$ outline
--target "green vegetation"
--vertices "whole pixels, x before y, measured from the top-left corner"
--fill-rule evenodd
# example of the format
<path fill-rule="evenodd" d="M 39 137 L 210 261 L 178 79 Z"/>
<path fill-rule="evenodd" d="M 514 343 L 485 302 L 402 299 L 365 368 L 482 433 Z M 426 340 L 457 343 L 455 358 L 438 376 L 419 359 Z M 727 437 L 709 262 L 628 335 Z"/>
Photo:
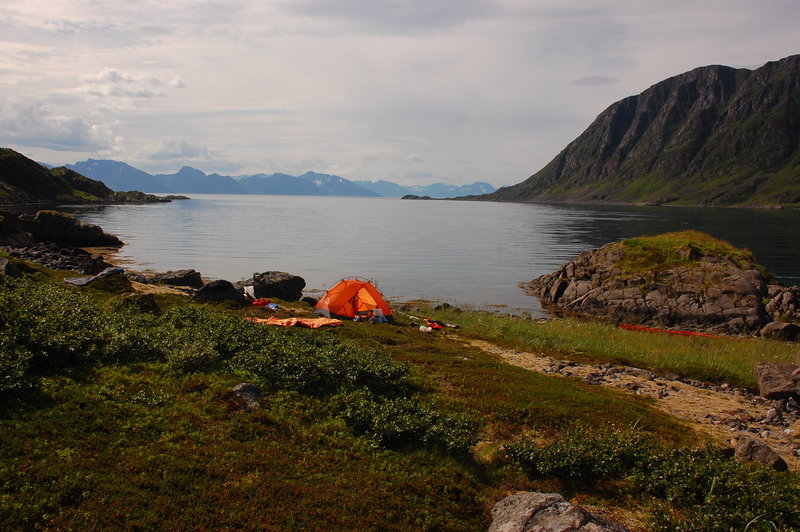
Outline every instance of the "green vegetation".
<path fill-rule="evenodd" d="M 518 442 L 506 448 L 509 458 L 520 465 L 532 479 L 559 479 L 563 492 L 598 490 L 617 493 L 619 497 L 631 497 L 652 506 L 654 510 L 648 517 L 647 529 L 665 531 L 730 530 L 796 530 L 800 525 L 800 478 L 796 475 L 783 475 L 731 460 L 718 450 L 708 447 L 689 450 L 666 449 L 640 432 L 618 431 L 592 436 L 577 431 L 562 435 L 560 439 L 544 444 L 528 441 Z"/>
<path fill-rule="evenodd" d="M 695 230 L 667 233 L 654 236 L 646 236 L 631 238 L 613 245 L 610 249 L 622 249 L 625 255 L 617 264 L 625 275 L 636 274 L 645 274 L 651 271 L 663 271 L 680 265 L 693 266 L 701 256 L 710 256 L 729 259 L 742 270 L 755 269 L 764 270 L 757 264 L 753 255 L 748 249 L 740 249 L 727 242 Z"/>
<path fill-rule="evenodd" d="M 655 337 L 637 344 L 637 335 L 599 324 L 564 321 L 541 322 L 451 310 L 434 316 L 463 326 L 456 334 L 426 334 L 399 312 L 396 324 L 345 323 L 343 327 L 314 331 L 263 326 L 243 319 L 256 311 L 193 305 L 175 296 L 156 295 L 161 313 L 144 312 L 119 295 L 128 286 L 107 280 L 79 288 L 59 283 L 62 274 L 29 267 L 25 276 L 0 282 L 0 528 L 11 530 L 141 528 L 214 529 L 224 528 L 307 529 L 323 526 L 333 530 L 486 530 L 492 503 L 513 490 L 564 490 L 564 494 L 610 509 L 622 519 L 662 529 L 690 521 L 745 528 L 757 503 L 764 506 L 749 530 L 796 526 L 789 516 L 798 476 L 742 466 L 703 448 L 703 440 L 676 420 L 651 408 L 646 400 L 564 378 L 547 377 L 509 365 L 464 341 L 476 338 L 567 356 L 634 360 Z M 265 396 L 259 409 L 242 412 L 231 398 L 231 387 L 242 381 L 255 383 Z M 672 338 L 660 348 L 713 353 L 726 342 L 734 346 L 747 344 L 730 340 Z M 699 507 L 687 479 L 696 479 L 704 497 Z M 777 344 L 761 342 L 760 346 L 783 358 Z M 739 496 L 738 486 L 757 481 L 746 495 Z M 733 347 L 726 356 L 745 357 L 740 347 Z"/>
<path fill-rule="evenodd" d="M 752 338 L 707 337 L 660 334 L 625 330 L 608 323 L 571 318 L 533 321 L 522 317 L 500 316 L 484 313 L 444 311 L 436 313 L 437 319 L 459 323 L 464 329 L 463 335 L 485 338 L 510 348 L 538 352 L 554 353 L 565 359 L 603 361 L 648 368 L 664 374 L 672 372 L 688 377 L 720 384 L 726 383 L 753 389 L 757 387 L 753 374 L 754 363 L 765 360 L 792 364 L 798 347 L 784 342 Z"/>

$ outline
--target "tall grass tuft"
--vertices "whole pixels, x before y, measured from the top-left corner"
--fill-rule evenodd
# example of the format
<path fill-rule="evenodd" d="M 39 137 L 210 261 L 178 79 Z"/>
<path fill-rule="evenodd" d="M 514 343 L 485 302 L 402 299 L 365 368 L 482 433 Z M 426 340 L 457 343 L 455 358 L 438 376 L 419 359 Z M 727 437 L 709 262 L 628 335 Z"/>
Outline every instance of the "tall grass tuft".
<path fill-rule="evenodd" d="M 488 339 L 512 348 L 545 353 L 560 357 L 596 360 L 649 368 L 657 372 L 667 373 L 672 372 L 688 377 L 716 383 L 724 383 L 751 388 L 757 387 L 752 368 L 757 361 L 793 362 L 797 349 L 795 344 L 759 338 L 745 338 L 688 336 L 624 330 L 606 322 L 568 318 L 533 320 L 521 317 L 501 316 L 489 313 L 465 311 L 459 312 L 445 310 L 434 313 L 438 319 L 459 323 L 463 335 Z"/>

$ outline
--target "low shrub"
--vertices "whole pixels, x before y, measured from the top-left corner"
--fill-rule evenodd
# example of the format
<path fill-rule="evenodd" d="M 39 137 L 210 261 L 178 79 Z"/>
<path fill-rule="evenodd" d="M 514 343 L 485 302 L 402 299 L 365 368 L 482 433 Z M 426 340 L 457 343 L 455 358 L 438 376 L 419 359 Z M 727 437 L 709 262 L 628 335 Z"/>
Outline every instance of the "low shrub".
<path fill-rule="evenodd" d="M 649 530 L 669 531 L 712 530 L 796 530 L 800 525 L 800 480 L 795 473 L 778 473 L 760 464 L 748 464 L 735 461 L 718 449 L 709 447 L 698 449 L 667 449 L 637 431 L 621 431 L 589 436 L 575 431 L 549 443 L 519 442 L 506 448 L 507 455 L 533 479 L 558 479 L 573 487 L 589 488 L 602 481 L 616 482 L 622 496 L 635 497 L 638 503 L 644 503 L 643 494 L 650 498 Z"/>
<path fill-rule="evenodd" d="M 628 478 L 631 489 L 654 496 L 669 506 L 657 505 L 651 519 L 652 530 L 732 530 L 736 529 L 759 530 L 797 530 L 800 526 L 800 480 L 796 473 L 779 473 L 759 464 L 745 464 L 734 460 L 713 448 L 707 447 L 699 449 L 664 450 L 649 456 L 633 470 Z"/>
<path fill-rule="evenodd" d="M 364 392 L 342 394 L 338 399 L 340 411 L 347 424 L 358 434 L 364 435 L 378 446 L 394 449 L 421 446 L 441 447 L 449 451 L 467 453 L 477 442 L 477 423 L 462 415 L 444 414 L 432 404 L 424 404 L 413 398 L 379 398 Z"/>
<path fill-rule="evenodd" d="M 628 431 L 612 431 L 589 436 L 584 432 L 575 431 L 566 433 L 561 437 L 547 444 L 541 444 L 530 441 L 523 441 L 506 447 L 506 453 L 514 461 L 520 465 L 531 478 L 557 478 L 574 483 L 589 483 L 617 476 L 634 468 L 655 451 L 655 443 L 640 432 Z"/>
<path fill-rule="evenodd" d="M 467 450 L 474 441 L 474 423 L 441 414 L 431 405 L 424 406 L 409 397 L 413 391 L 408 381 L 409 367 L 395 362 L 385 353 L 367 351 L 353 343 L 323 332 L 266 327 L 211 308 L 188 304 L 175 306 L 160 316 L 124 307 L 110 312 L 82 292 L 56 284 L 23 279 L 5 284 L 0 290 L 0 392 L 12 393 L 35 385 L 39 377 L 87 363 L 162 361 L 168 372 L 179 374 L 232 372 L 255 383 L 265 392 L 290 391 L 321 398 L 354 393 L 356 397 L 344 411 L 352 426 L 382 446 L 438 445 L 451 450 Z"/>
<path fill-rule="evenodd" d="M 0 385 L 4 392 L 29 385 L 35 381 L 34 376 L 100 359 L 107 339 L 107 327 L 96 304 L 84 295 L 59 286 L 41 283 L 23 278 L 9 280 L 0 287 L 0 343 L 5 354 L 0 361 L 0 371 L 4 376 Z"/>

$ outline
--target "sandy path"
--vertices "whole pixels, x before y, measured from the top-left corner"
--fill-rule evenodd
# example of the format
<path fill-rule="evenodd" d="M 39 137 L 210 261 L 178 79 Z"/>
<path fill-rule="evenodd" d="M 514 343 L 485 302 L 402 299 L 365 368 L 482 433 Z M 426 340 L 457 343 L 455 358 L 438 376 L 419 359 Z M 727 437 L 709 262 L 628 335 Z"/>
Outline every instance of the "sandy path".
<path fill-rule="evenodd" d="M 467 340 L 470 345 L 499 356 L 510 364 L 541 373 L 578 378 L 590 384 L 615 388 L 634 394 L 653 398 L 655 408 L 686 421 L 691 427 L 710 436 L 716 442 L 722 445 L 729 445 L 743 434 L 761 440 L 781 455 L 792 471 L 800 470 L 800 409 L 793 403 L 770 401 L 741 389 L 715 386 L 686 379 L 680 380 L 660 377 L 642 369 L 608 364 L 591 365 L 562 360 L 540 353 L 527 352 L 505 349 L 485 341 Z"/>

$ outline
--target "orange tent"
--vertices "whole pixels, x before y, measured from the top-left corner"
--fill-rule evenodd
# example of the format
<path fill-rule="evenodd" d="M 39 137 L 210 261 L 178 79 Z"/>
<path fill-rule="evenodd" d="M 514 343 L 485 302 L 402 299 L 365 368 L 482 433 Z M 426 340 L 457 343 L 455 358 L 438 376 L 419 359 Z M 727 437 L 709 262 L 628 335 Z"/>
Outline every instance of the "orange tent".
<path fill-rule="evenodd" d="M 348 278 L 340 281 L 330 289 L 318 302 L 313 313 L 330 318 L 353 318 L 362 317 L 366 319 L 383 316 L 388 321 L 392 320 L 391 311 L 382 294 L 370 281 L 356 278 Z"/>

